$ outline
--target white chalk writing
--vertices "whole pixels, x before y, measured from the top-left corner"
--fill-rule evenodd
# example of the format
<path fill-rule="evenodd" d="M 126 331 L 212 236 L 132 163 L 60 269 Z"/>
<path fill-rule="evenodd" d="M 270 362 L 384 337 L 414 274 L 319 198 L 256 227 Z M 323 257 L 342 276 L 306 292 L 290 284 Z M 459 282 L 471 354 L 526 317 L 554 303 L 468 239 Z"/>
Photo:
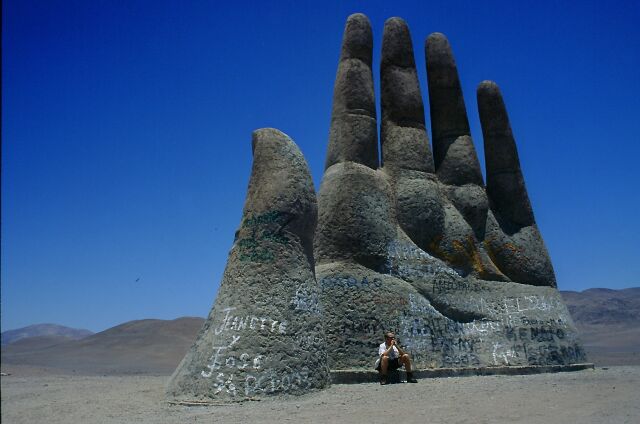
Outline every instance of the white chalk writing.
<path fill-rule="evenodd" d="M 248 330 L 259 331 L 267 331 L 272 333 L 276 331 L 282 334 L 286 333 L 287 321 L 280 321 L 267 317 L 260 317 L 251 315 L 241 316 L 232 315 L 232 312 L 237 308 L 233 307 L 223 308 L 225 315 L 219 327 L 215 328 L 215 334 L 218 335 L 226 331 L 244 331 Z"/>
<path fill-rule="evenodd" d="M 291 304 L 294 305 L 294 309 L 296 310 L 309 312 L 315 314 L 320 314 L 319 299 L 318 293 L 302 286 L 299 286 L 296 291 L 291 301 Z"/>

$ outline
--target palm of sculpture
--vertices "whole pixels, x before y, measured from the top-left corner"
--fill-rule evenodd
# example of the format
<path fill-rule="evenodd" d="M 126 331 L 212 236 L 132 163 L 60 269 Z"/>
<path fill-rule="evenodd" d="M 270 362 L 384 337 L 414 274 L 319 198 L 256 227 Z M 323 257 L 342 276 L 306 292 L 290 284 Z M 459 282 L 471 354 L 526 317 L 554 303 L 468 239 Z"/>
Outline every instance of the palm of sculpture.
<path fill-rule="evenodd" d="M 426 41 L 426 53 L 434 155 L 429 149 L 422 102 L 408 27 L 398 17 L 386 21 L 383 39 L 381 67 L 381 132 L 382 164 L 378 165 L 377 128 L 371 64 L 372 38 L 368 18 L 357 13 L 347 20 L 334 91 L 334 103 L 325 172 L 319 195 L 319 218 L 315 241 L 316 275 L 323 289 L 330 368 L 335 369 L 368 366 L 376 342 L 384 330 L 395 330 L 415 357 L 419 366 L 468 366 L 562 364 L 583 359 L 583 353 L 570 334 L 575 334 L 571 320 L 558 294 L 551 262 L 534 220 L 504 104 L 496 84 L 484 81 L 478 88 L 478 101 L 485 144 L 487 179 L 486 189 L 472 142 L 457 71 L 447 39 L 441 34 L 432 34 Z"/>

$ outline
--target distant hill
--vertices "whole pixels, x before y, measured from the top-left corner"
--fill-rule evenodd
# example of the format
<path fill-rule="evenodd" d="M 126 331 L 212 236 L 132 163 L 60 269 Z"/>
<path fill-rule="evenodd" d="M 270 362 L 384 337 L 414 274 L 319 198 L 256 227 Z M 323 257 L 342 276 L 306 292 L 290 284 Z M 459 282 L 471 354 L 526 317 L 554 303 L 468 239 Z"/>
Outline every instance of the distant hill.
<path fill-rule="evenodd" d="M 170 374 L 175 369 L 187 350 L 195 340 L 197 333 L 204 322 L 203 318 L 187 317 L 169 321 L 153 319 L 131 321 L 79 340 L 70 340 L 52 344 L 48 340 L 41 337 L 26 339 L 2 347 L 2 363 L 47 367 L 85 374 L 150 374 L 163 375 Z"/>
<path fill-rule="evenodd" d="M 39 324 L 25 327 L 18 329 L 6 331 L 1 333 L 1 345 L 13 343 L 21 339 L 44 336 L 51 337 L 59 337 L 63 339 L 76 340 L 95 334 L 89 330 L 81 329 L 76 329 L 54 324 Z"/>
<path fill-rule="evenodd" d="M 618 290 L 595 288 L 581 292 L 563 291 L 561 293 L 578 329 L 588 355 L 588 359 L 598 365 L 640 365 L 640 288 L 633 288 Z"/>
<path fill-rule="evenodd" d="M 582 324 L 595 325 L 638 325 L 640 322 L 640 287 L 620 290 L 616 290 L 599 288 L 589 289 L 581 292 L 563 291 L 561 293 L 569 309 L 574 320 Z"/>
<path fill-rule="evenodd" d="M 74 338 L 63 336 L 54 335 L 50 336 L 39 336 L 22 338 L 6 346 L 3 346 L 3 352 L 7 349 L 15 351 L 29 351 L 41 349 L 61 344 L 75 340 Z"/>

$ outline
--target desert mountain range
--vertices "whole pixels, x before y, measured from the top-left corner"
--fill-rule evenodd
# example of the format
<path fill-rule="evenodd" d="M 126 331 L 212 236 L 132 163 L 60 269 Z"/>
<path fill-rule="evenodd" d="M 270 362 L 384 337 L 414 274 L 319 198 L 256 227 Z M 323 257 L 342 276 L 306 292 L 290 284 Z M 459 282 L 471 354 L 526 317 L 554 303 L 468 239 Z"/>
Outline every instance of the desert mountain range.
<path fill-rule="evenodd" d="M 586 290 L 582 292 L 560 291 L 568 307 L 581 336 L 590 361 L 598 365 L 640 365 L 640 287 L 618 290 L 598 288 Z"/>
<path fill-rule="evenodd" d="M 205 319 L 197 317 L 184 317 L 173 320 L 146 319 L 128 322 L 95 334 L 87 330 L 79 330 L 48 324 L 27 327 L 2 333 L 2 370 L 13 365 L 24 365 L 56 369 L 66 372 L 91 375 L 118 375 L 127 374 L 170 375 L 195 339 Z M 614 290 L 597 288 L 579 292 L 565 291 L 561 292 L 581 335 L 590 361 L 599 366 L 612 365 L 640 365 L 640 288 Z"/>
<path fill-rule="evenodd" d="M 77 340 L 94 334 L 91 331 L 83 329 L 76 329 L 54 324 L 38 324 L 25 327 L 19 329 L 2 332 L 1 337 L 1 345 L 6 345 L 19 341 L 17 340 L 38 337 L 51 337 L 52 340 L 61 338 L 69 340 Z"/>

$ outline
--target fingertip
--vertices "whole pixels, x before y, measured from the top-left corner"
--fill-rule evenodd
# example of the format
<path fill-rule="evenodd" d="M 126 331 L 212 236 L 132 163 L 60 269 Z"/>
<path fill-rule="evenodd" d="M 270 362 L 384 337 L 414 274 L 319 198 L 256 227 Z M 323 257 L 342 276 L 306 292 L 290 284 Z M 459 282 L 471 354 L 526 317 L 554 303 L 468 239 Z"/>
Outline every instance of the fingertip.
<path fill-rule="evenodd" d="M 364 22 L 369 23 L 369 19 L 368 18 L 365 14 L 358 12 L 352 14 L 348 16 L 347 21 L 348 22 L 356 21 L 359 22 Z"/>
<path fill-rule="evenodd" d="M 295 142 L 286 133 L 274 128 L 261 128 L 253 131 L 252 136 L 253 163 L 245 205 L 245 214 L 262 213 L 267 210 L 289 210 L 291 206 L 297 202 L 306 206 L 300 209 L 303 215 L 314 208 L 315 196 L 313 185 L 307 163 Z"/>
<path fill-rule="evenodd" d="M 404 67 L 415 67 L 414 57 L 410 32 L 407 24 L 402 18 L 396 17 L 391 17 L 385 22 L 383 34 L 382 57 L 382 67 L 391 64 Z"/>
<path fill-rule="evenodd" d="M 384 29 L 385 33 L 392 31 L 402 35 L 408 35 L 409 31 L 408 26 L 405 20 L 399 17 L 391 17 L 386 20 L 384 24 Z"/>
<path fill-rule="evenodd" d="M 398 17 L 393 17 L 386 20 L 384 25 L 383 36 L 387 38 L 392 37 L 401 41 L 410 42 L 410 34 L 408 26 L 406 22 L 402 18 Z"/>
<path fill-rule="evenodd" d="M 342 49 L 341 59 L 353 58 L 357 58 L 362 60 L 366 63 L 370 64 L 372 59 L 373 37 L 370 22 L 367 16 L 361 13 L 356 13 L 348 16 L 345 26 Z"/>
<path fill-rule="evenodd" d="M 449 42 L 446 36 L 442 33 L 438 32 L 434 32 L 428 36 L 425 42 L 426 48 L 431 51 L 440 50 L 444 49 L 449 50 L 450 48 Z"/>
<path fill-rule="evenodd" d="M 448 43 L 447 37 L 442 33 L 438 32 L 433 32 L 427 37 L 427 41 L 432 43 L 439 42 L 446 42 Z"/>
<path fill-rule="evenodd" d="M 432 74 L 437 68 L 456 68 L 455 61 L 450 43 L 446 36 L 441 33 L 437 32 L 429 35 L 425 42 L 425 50 L 428 72 L 430 69 Z"/>
<path fill-rule="evenodd" d="M 477 92 L 478 95 L 493 96 L 497 95 L 501 96 L 500 88 L 494 81 L 488 80 L 484 80 L 478 85 Z"/>
<path fill-rule="evenodd" d="M 257 144 L 258 145 L 270 142 L 278 142 L 288 144 L 293 143 L 292 139 L 288 135 L 281 131 L 275 128 L 266 127 L 257 129 L 252 132 L 252 153 L 255 157 Z"/>
<path fill-rule="evenodd" d="M 493 81 L 485 80 L 478 85 L 477 92 L 477 97 L 478 109 L 481 123 L 484 133 L 491 134 L 495 132 L 510 133 L 509 119 L 501 92 L 499 86 Z M 487 142 L 487 137 L 485 134 L 485 145 Z"/>
<path fill-rule="evenodd" d="M 287 140 L 291 141 L 291 139 L 288 135 L 276 128 L 268 127 L 260 128 L 253 131 L 252 135 L 253 141 L 259 141 L 269 139 L 277 138 L 278 139 Z"/>
<path fill-rule="evenodd" d="M 402 25 L 406 26 L 407 25 L 405 20 L 403 18 L 399 17 L 389 17 L 385 22 L 385 26 L 388 25 L 398 25 L 402 26 Z"/>

